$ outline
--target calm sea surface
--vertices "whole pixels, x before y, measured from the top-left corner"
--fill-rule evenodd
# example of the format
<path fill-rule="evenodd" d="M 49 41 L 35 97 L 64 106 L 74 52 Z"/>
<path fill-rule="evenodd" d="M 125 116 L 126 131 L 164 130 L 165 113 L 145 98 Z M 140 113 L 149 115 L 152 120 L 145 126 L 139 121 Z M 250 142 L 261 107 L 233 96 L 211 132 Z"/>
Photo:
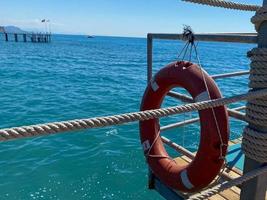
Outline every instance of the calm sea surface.
<path fill-rule="evenodd" d="M 81 36 L 71 36 L 55 35 L 51 44 L 39 44 L 6 42 L 0 41 L 0 75 L 1 79 L 0 96 L 0 128 L 17 126 L 56 121 L 116 114 L 139 110 L 140 102 L 146 86 L 146 39 L 110 37 L 98 37 L 91 39 Z M 147 169 L 139 141 L 138 122 L 133 124 L 70 133 L 60 134 L 53 136 L 25 139 L 0 143 L 0 200 L 58 199 L 62 200 L 81 199 L 161 199 L 157 192 L 147 190 Z M 199 42 L 198 46 L 200 57 L 204 68 L 211 74 L 216 74 L 248 69 L 249 61 L 246 57 L 246 53 L 253 45 Z M 176 41 L 156 41 L 154 45 L 154 72 L 166 64 L 176 59 L 177 53 L 182 47 L 183 43 Z M 195 124 L 184 128 L 175 129 L 161 134 L 173 139 L 178 143 L 184 145 L 191 150 L 197 150 L 199 135 L 199 125 Z M 246 92 L 248 76 L 216 81 L 225 96 Z M 237 121 L 231 121 L 232 139 L 240 136 L 244 124 Z M 161 120 L 161 124 L 180 121 L 196 115 L 196 113 L 174 116 Z M 176 105 L 180 102 L 166 98 L 163 106 Z M 170 152 L 174 157 L 179 155 L 174 152 Z M 231 106 L 239 106 L 244 104 L 239 103 Z"/>

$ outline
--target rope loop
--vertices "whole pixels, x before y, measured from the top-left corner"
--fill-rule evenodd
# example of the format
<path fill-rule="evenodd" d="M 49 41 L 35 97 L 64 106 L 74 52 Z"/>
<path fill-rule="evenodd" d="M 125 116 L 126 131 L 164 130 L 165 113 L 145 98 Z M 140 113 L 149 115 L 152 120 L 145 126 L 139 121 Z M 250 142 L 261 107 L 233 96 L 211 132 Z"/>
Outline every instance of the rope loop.
<path fill-rule="evenodd" d="M 183 29 L 183 35 L 182 39 L 187 41 L 191 44 L 193 45 L 195 41 L 195 36 L 193 31 L 191 27 L 186 25 L 185 25 Z"/>
<path fill-rule="evenodd" d="M 265 163 L 266 161 L 267 163 L 267 133 L 262 133 L 253 129 L 249 127 L 246 127 L 244 130 L 242 142 L 242 149 L 245 155 L 250 158 L 259 162 Z"/>
<path fill-rule="evenodd" d="M 254 89 L 267 88 L 267 48 L 255 48 L 253 49 L 247 53 L 247 55 L 251 60 L 252 61 L 250 65 L 251 69 L 250 72 L 249 81 L 250 79 L 249 87 Z"/>
<path fill-rule="evenodd" d="M 263 163 L 267 162 L 267 133 L 258 131 L 256 127 L 267 127 L 267 101 L 266 97 L 250 99 L 247 104 L 246 111 L 246 120 L 252 125 L 245 127 L 243 134 L 242 145 L 242 149 L 245 155 L 250 158 L 259 162 Z M 255 90 L 263 89 L 267 88 L 267 48 L 255 48 L 248 52 L 248 56 L 251 60 L 251 67 L 249 79 L 249 87 Z M 262 23 L 267 20 L 267 7 L 261 7 L 252 18 L 251 20 L 255 27 L 258 32 Z M 253 125 L 253 128 L 250 126 Z"/>

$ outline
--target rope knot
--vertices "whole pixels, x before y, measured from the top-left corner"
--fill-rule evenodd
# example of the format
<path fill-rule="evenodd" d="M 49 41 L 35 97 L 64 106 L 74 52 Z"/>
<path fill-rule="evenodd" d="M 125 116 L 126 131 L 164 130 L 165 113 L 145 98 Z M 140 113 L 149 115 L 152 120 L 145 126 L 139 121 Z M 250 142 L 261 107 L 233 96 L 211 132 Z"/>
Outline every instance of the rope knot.
<path fill-rule="evenodd" d="M 259 8 L 256 12 L 256 13 L 251 19 L 251 21 L 255 26 L 256 31 L 259 31 L 259 28 L 261 24 L 265 21 L 267 21 L 267 7 L 263 7 Z"/>
<path fill-rule="evenodd" d="M 195 36 L 193 31 L 191 27 L 186 25 L 185 25 L 183 29 L 183 35 L 182 39 L 187 41 L 191 44 L 193 45 L 195 40 Z"/>

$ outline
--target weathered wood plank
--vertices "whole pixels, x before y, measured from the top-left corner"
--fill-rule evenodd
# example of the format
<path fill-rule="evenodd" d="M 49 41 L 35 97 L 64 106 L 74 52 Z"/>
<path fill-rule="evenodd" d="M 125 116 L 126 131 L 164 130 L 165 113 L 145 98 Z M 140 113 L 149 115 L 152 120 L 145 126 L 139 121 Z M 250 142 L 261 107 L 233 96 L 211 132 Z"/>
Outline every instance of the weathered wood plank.
<path fill-rule="evenodd" d="M 227 199 L 234 200 L 239 199 L 240 188 L 234 187 L 230 189 L 222 192 L 219 194 L 209 198 L 211 200 Z M 175 158 L 174 160 L 180 164 L 185 165 L 189 164 L 191 161 L 191 159 L 185 156 L 183 156 L 181 157 Z M 232 178 L 236 178 L 240 176 L 236 173 L 232 171 L 229 172 L 231 173 L 228 173 Z M 179 194 L 181 195 L 180 192 Z"/>
<path fill-rule="evenodd" d="M 240 188 L 236 187 L 232 187 L 231 189 L 227 190 L 224 191 L 219 194 L 213 196 L 208 199 L 210 200 L 239 200 L 240 196 Z M 231 169 L 227 168 L 226 168 L 224 172 L 224 176 L 226 175 L 232 179 L 239 177 L 242 173 L 240 170 L 236 170 L 236 168 Z M 183 156 L 173 159 L 178 163 L 182 165 L 186 165 L 190 163 L 192 160 L 192 159 L 186 156 Z M 232 141 L 229 141 L 229 145 L 234 145 L 240 143 L 240 138 L 239 138 Z M 183 196 L 184 198 L 188 198 L 189 196 L 189 194 L 181 193 L 179 191 L 179 195 Z"/>

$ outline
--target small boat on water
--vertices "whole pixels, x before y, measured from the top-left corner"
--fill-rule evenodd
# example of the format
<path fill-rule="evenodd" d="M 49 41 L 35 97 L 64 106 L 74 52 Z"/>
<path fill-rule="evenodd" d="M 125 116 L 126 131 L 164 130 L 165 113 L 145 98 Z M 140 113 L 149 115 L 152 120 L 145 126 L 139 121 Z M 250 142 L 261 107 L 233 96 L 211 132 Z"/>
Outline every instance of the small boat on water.
<path fill-rule="evenodd" d="M 94 36 L 90 35 L 88 35 L 87 38 L 94 38 Z"/>

